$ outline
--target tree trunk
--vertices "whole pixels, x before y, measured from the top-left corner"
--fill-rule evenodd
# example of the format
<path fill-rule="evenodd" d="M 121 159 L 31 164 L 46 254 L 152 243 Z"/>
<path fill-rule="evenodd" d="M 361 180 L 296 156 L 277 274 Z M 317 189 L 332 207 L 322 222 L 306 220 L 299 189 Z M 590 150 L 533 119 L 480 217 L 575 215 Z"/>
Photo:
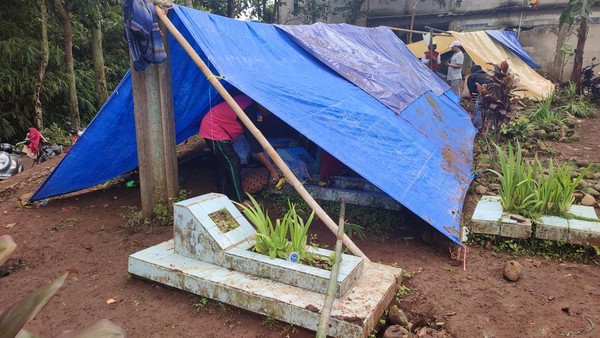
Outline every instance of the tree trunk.
<path fill-rule="evenodd" d="M 67 11 L 63 5 L 61 0 L 54 0 L 55 6 L 63 22 L 64 49 L 65 55 L 65 62 L 67 70 L 68 92 L 71 123 L 73 128 L 80 128 L 80 120 L 76 88 L 76 80 L 74 70 L 74 64 L 72 46 L 73 46 L 72 35 L 72 25 Z"/>
<path fill-rule="evenodd" d="M 43 131 L 43 110 L 40 97 L 41 95 L 42 84 L 44 79 L 49 57 L 49 46 L 47 28 L 47 10 L 45 0 L 39 0 L 40 8 L 41 34 L 41 61 L 37 80 L 34 86 L 34 95 L 33 95 L 35 114 L 35 125 L 38 130 Z"/>
<path fill-rule="evenodd" d="M 570 30 L 569 26 L 565 24 L 566 25 L 559 26 L 559 29 L 557 33 L 557 41 L 555 49 L 555 54 L 550 73 L 553 79 L 559 83 L 563 81 L 562 77 L 562 73 L 563 61 L 565 54 L 562 50 L 562 48 L 568 35 Z"/>
<path fill-rule="evenodd" d="M 415 0 L 412 6 L 411 7 L 411 15 L 410 28 L 411 32 L 409 32 L 408 39 L 407 43 L 412 43 L 412 35 L 413 35 L 412 31 L 414 28 L 414 22 L 417 10 L 417 7 L 419 3 L 421 0 Z"/>
<path fill-rule="evenodd" d="M 234 1 L 232 0 L 227 0 L 227 15 L 228 17 L 233 18 L 234 16 Z"/>
<path fill-rule="evenodd" d="M 581 82 L 581 72 L 583 63 L 583 59 L 584 49 L 586 41 L 588 31 L 587 18 L 582 17 L 580 26 L 578 31 L 577 38 L 578 36 L 576 51 L 575 49 L 574 63 L 572 72 L 571 77 L 571 81 L 576 84 L 577 91 L 580 95 L 582 93 Z"/>
<path fill-rule="evenodd" d="M 407 43 L 409 44 L 413 42 L 412 39 L 412 35 L 413 35 L 412 31 L 414 27 L 414 22 L 416 14 L 416 5 L 412 7 L 411 12 L 410 30 L 408 37 Z"/>
<path fill-rule="evenodd" d="M 100 109 L 108 98 L 107 82 L 106 79 L 102 42 L 101 19 L 101 14 L 97 13 L 96 19 L 92 26 L 91 31 L 92 56 L 95 76 L 95 87 L 98 100 L 97 103 L 97 108 Z"/>

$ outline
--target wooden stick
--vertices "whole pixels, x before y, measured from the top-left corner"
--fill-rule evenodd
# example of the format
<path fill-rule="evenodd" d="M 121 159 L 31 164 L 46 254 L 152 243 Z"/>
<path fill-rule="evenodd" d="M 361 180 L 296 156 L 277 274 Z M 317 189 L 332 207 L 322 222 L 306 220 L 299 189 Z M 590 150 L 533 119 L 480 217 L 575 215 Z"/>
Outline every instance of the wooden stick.
<path fill-rule="evenodd" d="M 396 31 L 412 33 L 427 34 L 430 32 L 416 30 L 406 29 L 388 26 L 389 29 Z M 451 36 L 451 34 L 447 33 L 433 33 L 433 36 Z"/>
<path fill-rule="evenodd" d="M 336 293 L 337 285 L 337 281 L 342 255 L 343 239 L 344 233 L 345 203 L 344 199 L 341 199 L 340 214 L 335 251 L 335 261 L 332 268 L 326 296 L 321 313 L 316 336 L 318 338 L 326 338 L 327 332 L 329 327 L 329 323 L 332 307 Z"/>
<path fill-rule="evenodd" d="M 330 230 L 335 233 L 338 231 L 338 227 L 335 223 L 309 193 L 262 134 L 256 127 L 233 98 L 227 91 L 192 47 L 167 17 L 163 10 L 155 5 L 155 11 L 158 17 L 167 29 L 180 44 L 210 82 L 233 110 L 241 121 L 253 135 L 281 171 L 290 185 L 292 185 L 308 205 Z M 343 242 L 354 255 L 362 257 L 367 261 L 370 261 L 366 256 L 352 241 L 348 236 L 344 235 Z"/>

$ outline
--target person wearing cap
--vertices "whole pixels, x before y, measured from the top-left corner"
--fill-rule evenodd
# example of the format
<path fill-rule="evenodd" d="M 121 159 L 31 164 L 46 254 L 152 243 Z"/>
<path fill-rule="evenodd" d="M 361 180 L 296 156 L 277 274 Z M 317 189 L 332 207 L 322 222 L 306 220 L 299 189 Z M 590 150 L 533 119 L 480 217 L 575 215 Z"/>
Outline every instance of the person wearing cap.
<path fill-rule="evenodd" d="M 462 67 L 464 60 L 464 55 L 461 48 L 461 43 L 458 41 L 453 41 L 450 45 L 454 53 L 451 58 L 450 62 L 446 61 L 444 65 L 448 66 L 447 79 L 449 82 L 452 89 L 460 96 L 462 87 Z"/>
<path fill-rule="evenodd" d="M 437 50 L 436 52 L 437 45 L 435 41 L 431 45 L 431 49 L 424 52 L 422 57 L 421 59 L 422 63 L 429 67 L 431 69 L 435 72 L 438 68 L 441 63 L 440 54 Z"/>

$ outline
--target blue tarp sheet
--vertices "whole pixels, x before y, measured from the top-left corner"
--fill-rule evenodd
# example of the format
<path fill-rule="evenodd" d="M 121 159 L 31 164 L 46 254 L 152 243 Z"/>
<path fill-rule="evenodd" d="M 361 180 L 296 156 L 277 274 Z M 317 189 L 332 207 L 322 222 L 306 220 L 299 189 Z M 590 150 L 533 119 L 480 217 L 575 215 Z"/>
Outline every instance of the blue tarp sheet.
<path fill-rule="evenodd" d="M 399 114 L 410 104 L 426 92 L 430 91 L 439 96 L 449 89 L 448 85 L 438 76 L 432 77 L 429 72 L 416 70 L 422 69 L 419 60 L 410 57 L 411 53 L 406 46 L 391 30 L 385 27 L 367 28 L 344 24 L 332 25 L 317 23 L 309 26 L 304 25 L 282 26 L 277 27 L 288 33 L 294 41 L 318 59 L 347 79 Z"/>
<path fill-rule="evenodd" d="M 518 39 L 515 32 L 511 31 L 499 30 L 489 30 L 485 32 L 499 42 L 511 50 L 532 68 L 541 68 L 533 59 L 523 48 Z"/>
<path fill-rule="evenodd" d="M 465 194 L 471 180 L 473 138 L 475 133 L 469 117 L 457 102 L 457 96 L 450 92 L 423 91 L 410 94 L 400 115 L 328 67 L 289 38 L 289 36 L 273 25 L 232 20 L 176 5 L 169 15 L 174 24 L 227 86 L 234 86 L 267 108 L 287 123 L 453 240 L 458 243 L 460 214 Z M 32 198 L 37 200 L 90 187 L 137 168 L 137 156 L 130 75 L 127 75 L 82 136 Z M 210 107 L 221 100 L 178 43 L 171 38 L 170 47 L 177 142 L 181 142 L 197 132 L 200 121 Z M 402 76 L 413 79 L 426 73 L 433 84 L 435 75 L 419 63 L 414 68 L 407 68 Z M 396 58 L 398 63 L 409 62 L 415 57 L 392 46 L 388 58 Z M 357 42 L 369 35 L 366 29 L 351 28 Z M 410 86 L 399 81 L 387 87 L 410 92 Z M 343 62 L 347 55 L 341 55 L 335 62 Z M 312 46 L 308 40 L 306 46 Z"/>

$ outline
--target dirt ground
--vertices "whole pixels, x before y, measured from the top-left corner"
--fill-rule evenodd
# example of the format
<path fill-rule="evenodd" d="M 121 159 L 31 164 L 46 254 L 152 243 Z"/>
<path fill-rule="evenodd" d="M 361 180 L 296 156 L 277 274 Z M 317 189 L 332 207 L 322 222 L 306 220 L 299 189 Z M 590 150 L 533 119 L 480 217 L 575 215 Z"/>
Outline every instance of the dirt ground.
<path fill-rule="evenodd" d="M 151 226 L 136 228 L 126 226 L 127 216 L 140 207 L 139 190 L 120 184 L 50 200 L 46 207 L 17 208 L 19 197 L 35 190 L 59 159 L 53 159 L 0 184 L 0 234 L 11 234 L 18 244 L 17 251 L 4 268 L 10 274 L 0 278 L 0 311 L 70 268 L 78 268 L 79 275 L 70 278 L 46 307 L 26 328 L 47 336 L 54 336 L 65 330 L 86 326 L 106 317 L 119 325 L 132 337 L 313 337 L 313 332 L 278 322 L 274 323 L 261 316 L 210 301 L 204 307 L 199 296 L 128 276 L 127 259 L 130 254 L 172 238 L 172 228 Z M 589 329 L 591 323 L 600 324 L 600 267 L 594 263 L 564 262 L 536 257 L 515 257 L 524 267 L 523 277 L 515 284 L 502 279 L 502 265 L 513 257 L 504 253 L 494 253 L 479 247 L 469 247 L 466 270 L 450 258 L 447 246 L 427 244 L 418 238 L 399 233 L 386 237 L 370 238 L 356 243 L 372 260 L 387 264 L 395 264 L 409 272 L 420 271 L 405 283 L 415 290 L 400 303 L 412 321 L 424 320 L 442 322 L 445 330 L 455 337 L 550 337 L 571 336 Z M 581 144 L 558 144 L 553 146 L 565 158 L 583 155 L 586 159 L 600 163 L 599 138 L 600 118 L 586 120 L 580 128 Z M 195 196 L 213 191 L 210 172 L 197 156 L 180 164 L 181 187 Z M 321 223 L 315 223 L 313 230 L 321 241 L 332 244 L 334 237 Z M 468 220 L 477 200 L 477 196 L 469 195 L 465 203 L 464 218 Z M 599 327 L 579 337 L 600 337 Z M 111 298 L 118 301 L 108 306 L 106 301 Z"/>

